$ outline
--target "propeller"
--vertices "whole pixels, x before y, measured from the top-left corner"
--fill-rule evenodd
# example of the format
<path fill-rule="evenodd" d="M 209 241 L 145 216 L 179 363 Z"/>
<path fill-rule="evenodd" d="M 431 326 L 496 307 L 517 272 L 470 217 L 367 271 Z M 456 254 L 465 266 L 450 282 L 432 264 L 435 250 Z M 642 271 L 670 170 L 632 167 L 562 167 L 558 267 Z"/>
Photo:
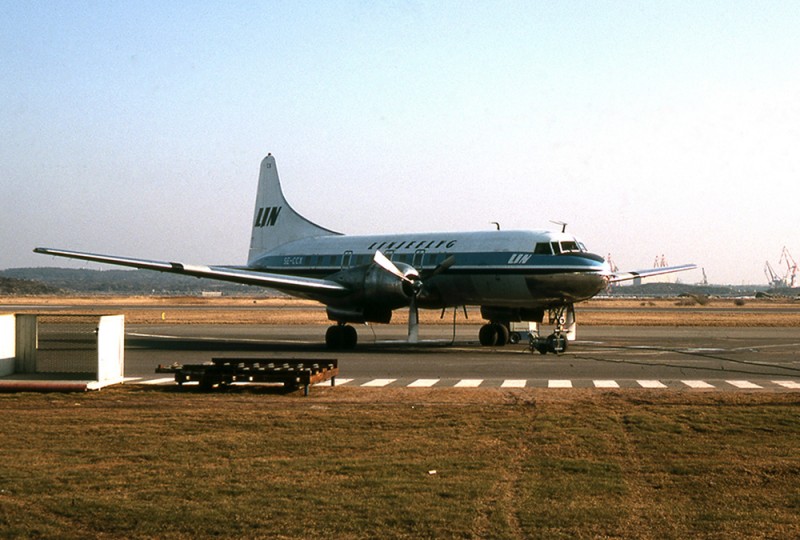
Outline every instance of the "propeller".
<path fill-rule="evenodd" d="M 415 344 L 419 339 L 419 316 L 417 302 L 417 298 L 423 287 L 423 284 L 417 272 L 413 273 L 405 273 L 399 268 L 379 250 L 374 253 L 373 261 L 379 266 L 405 283 L 410 284 L 412 292 L 409 307 L 408 332 L 408 341 Z M 455 262 L 455 257 L 451 255 L 436 267 L 428 277 L 430 278 L 440 274 L 452 266 Z"/>

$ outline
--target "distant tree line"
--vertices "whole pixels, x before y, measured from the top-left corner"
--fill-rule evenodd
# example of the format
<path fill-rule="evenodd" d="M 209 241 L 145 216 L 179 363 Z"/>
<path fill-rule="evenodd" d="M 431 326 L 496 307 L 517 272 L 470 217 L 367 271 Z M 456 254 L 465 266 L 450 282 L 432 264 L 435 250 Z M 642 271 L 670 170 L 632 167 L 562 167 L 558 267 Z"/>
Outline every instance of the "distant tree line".
<path fill-rule="evenodd" d="M 204 292 L 219 292 L 225 295 L 264 295 L 266 289 L 232 283 L 143 270 L 106 270 L 47 268 L 14 268 L 0 271 L 0 294 L 56 294 L 60 293 L 146 295 L 198 295 Z"/>

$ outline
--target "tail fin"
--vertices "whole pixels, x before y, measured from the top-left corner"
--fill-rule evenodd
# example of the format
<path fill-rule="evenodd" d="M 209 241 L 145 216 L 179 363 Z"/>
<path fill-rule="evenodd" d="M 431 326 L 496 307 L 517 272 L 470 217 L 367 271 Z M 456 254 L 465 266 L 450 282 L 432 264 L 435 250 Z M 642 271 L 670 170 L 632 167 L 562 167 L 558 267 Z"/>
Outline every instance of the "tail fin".
<path fill-rule="evenodd" d="M 249 265 L 267 252 L 285 243 L 304 238 L 326 235 L 336 235 L 341 234 L 316 225 L 299 214 L 287 203 L 281 188 L 274 157 L 269 153 L 263 160 L 261 164 L 254 216 L 252 234 L 248 260 Z"/>

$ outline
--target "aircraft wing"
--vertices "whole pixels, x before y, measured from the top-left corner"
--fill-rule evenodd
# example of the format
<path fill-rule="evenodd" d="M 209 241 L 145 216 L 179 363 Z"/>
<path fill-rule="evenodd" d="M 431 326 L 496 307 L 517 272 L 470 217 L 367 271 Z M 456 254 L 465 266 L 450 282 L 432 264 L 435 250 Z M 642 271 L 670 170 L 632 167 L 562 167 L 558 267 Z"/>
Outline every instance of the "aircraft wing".
<path fill-rule="evenodd" d="M 609 277 L 609 281 L 613 283 L 658 275 L 690 270 L 698 267 L 694 264 L 686 264 L 677 266 L 663 267 L 628 272 L 616 273 L 612 273 Z"/>
<path fill-rule="evenodd" d="M 33 251 L 37 253 L 101 263 L 172 273 L 244 284 L 269 287 L 281 290 L 303 293 L 323 295 L 343 296 L 351 292 L 348 288 L 336 282 L 328 280 L 261 272 L 241 267 L 207 266 L 186 264 L 178 262 L 165 262 L 63 250 L 37 247 Z"/>

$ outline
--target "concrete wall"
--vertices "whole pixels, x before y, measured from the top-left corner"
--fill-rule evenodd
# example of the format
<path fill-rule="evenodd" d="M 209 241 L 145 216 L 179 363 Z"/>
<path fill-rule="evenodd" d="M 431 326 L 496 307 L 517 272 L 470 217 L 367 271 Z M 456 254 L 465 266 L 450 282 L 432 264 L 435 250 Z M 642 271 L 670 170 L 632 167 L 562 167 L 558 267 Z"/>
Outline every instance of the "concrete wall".
<path fill-rule="evenodd" d="M 107 382 L 121 382 L 124 376 L 124 315 L 102 316 L 98 326 L 98 357 L 97 380 L 102 383 Z"/>
<path fill-rule="evenodd" d="M 14 372 L 16 352 L 16 320 L 13 314 L 0 315 L 0 376 L 7 376 Z"/>
<path fill-rule="evenodd" d="M 35 315 L 16 315 L 16 352 L 15 373 L 27 374 L 36 372 L 36 353 L 38 342 L 38 317 Z"/>
<path fill-rule="evenodd" d="M 0 378 L 15 374 L 37 374 L 38 320 L 37 315 L 2 314 L 0 318 Z M 124 340 L 125 336 L 124 315 L 100 316 L 97 325 L 97 348 L 89 369 L 96 374 L 97 380 L 101 385 L 122 382 L 124 375 Z M 71 351 L 66 351 L 62 354 L 66 355 Z"/>

